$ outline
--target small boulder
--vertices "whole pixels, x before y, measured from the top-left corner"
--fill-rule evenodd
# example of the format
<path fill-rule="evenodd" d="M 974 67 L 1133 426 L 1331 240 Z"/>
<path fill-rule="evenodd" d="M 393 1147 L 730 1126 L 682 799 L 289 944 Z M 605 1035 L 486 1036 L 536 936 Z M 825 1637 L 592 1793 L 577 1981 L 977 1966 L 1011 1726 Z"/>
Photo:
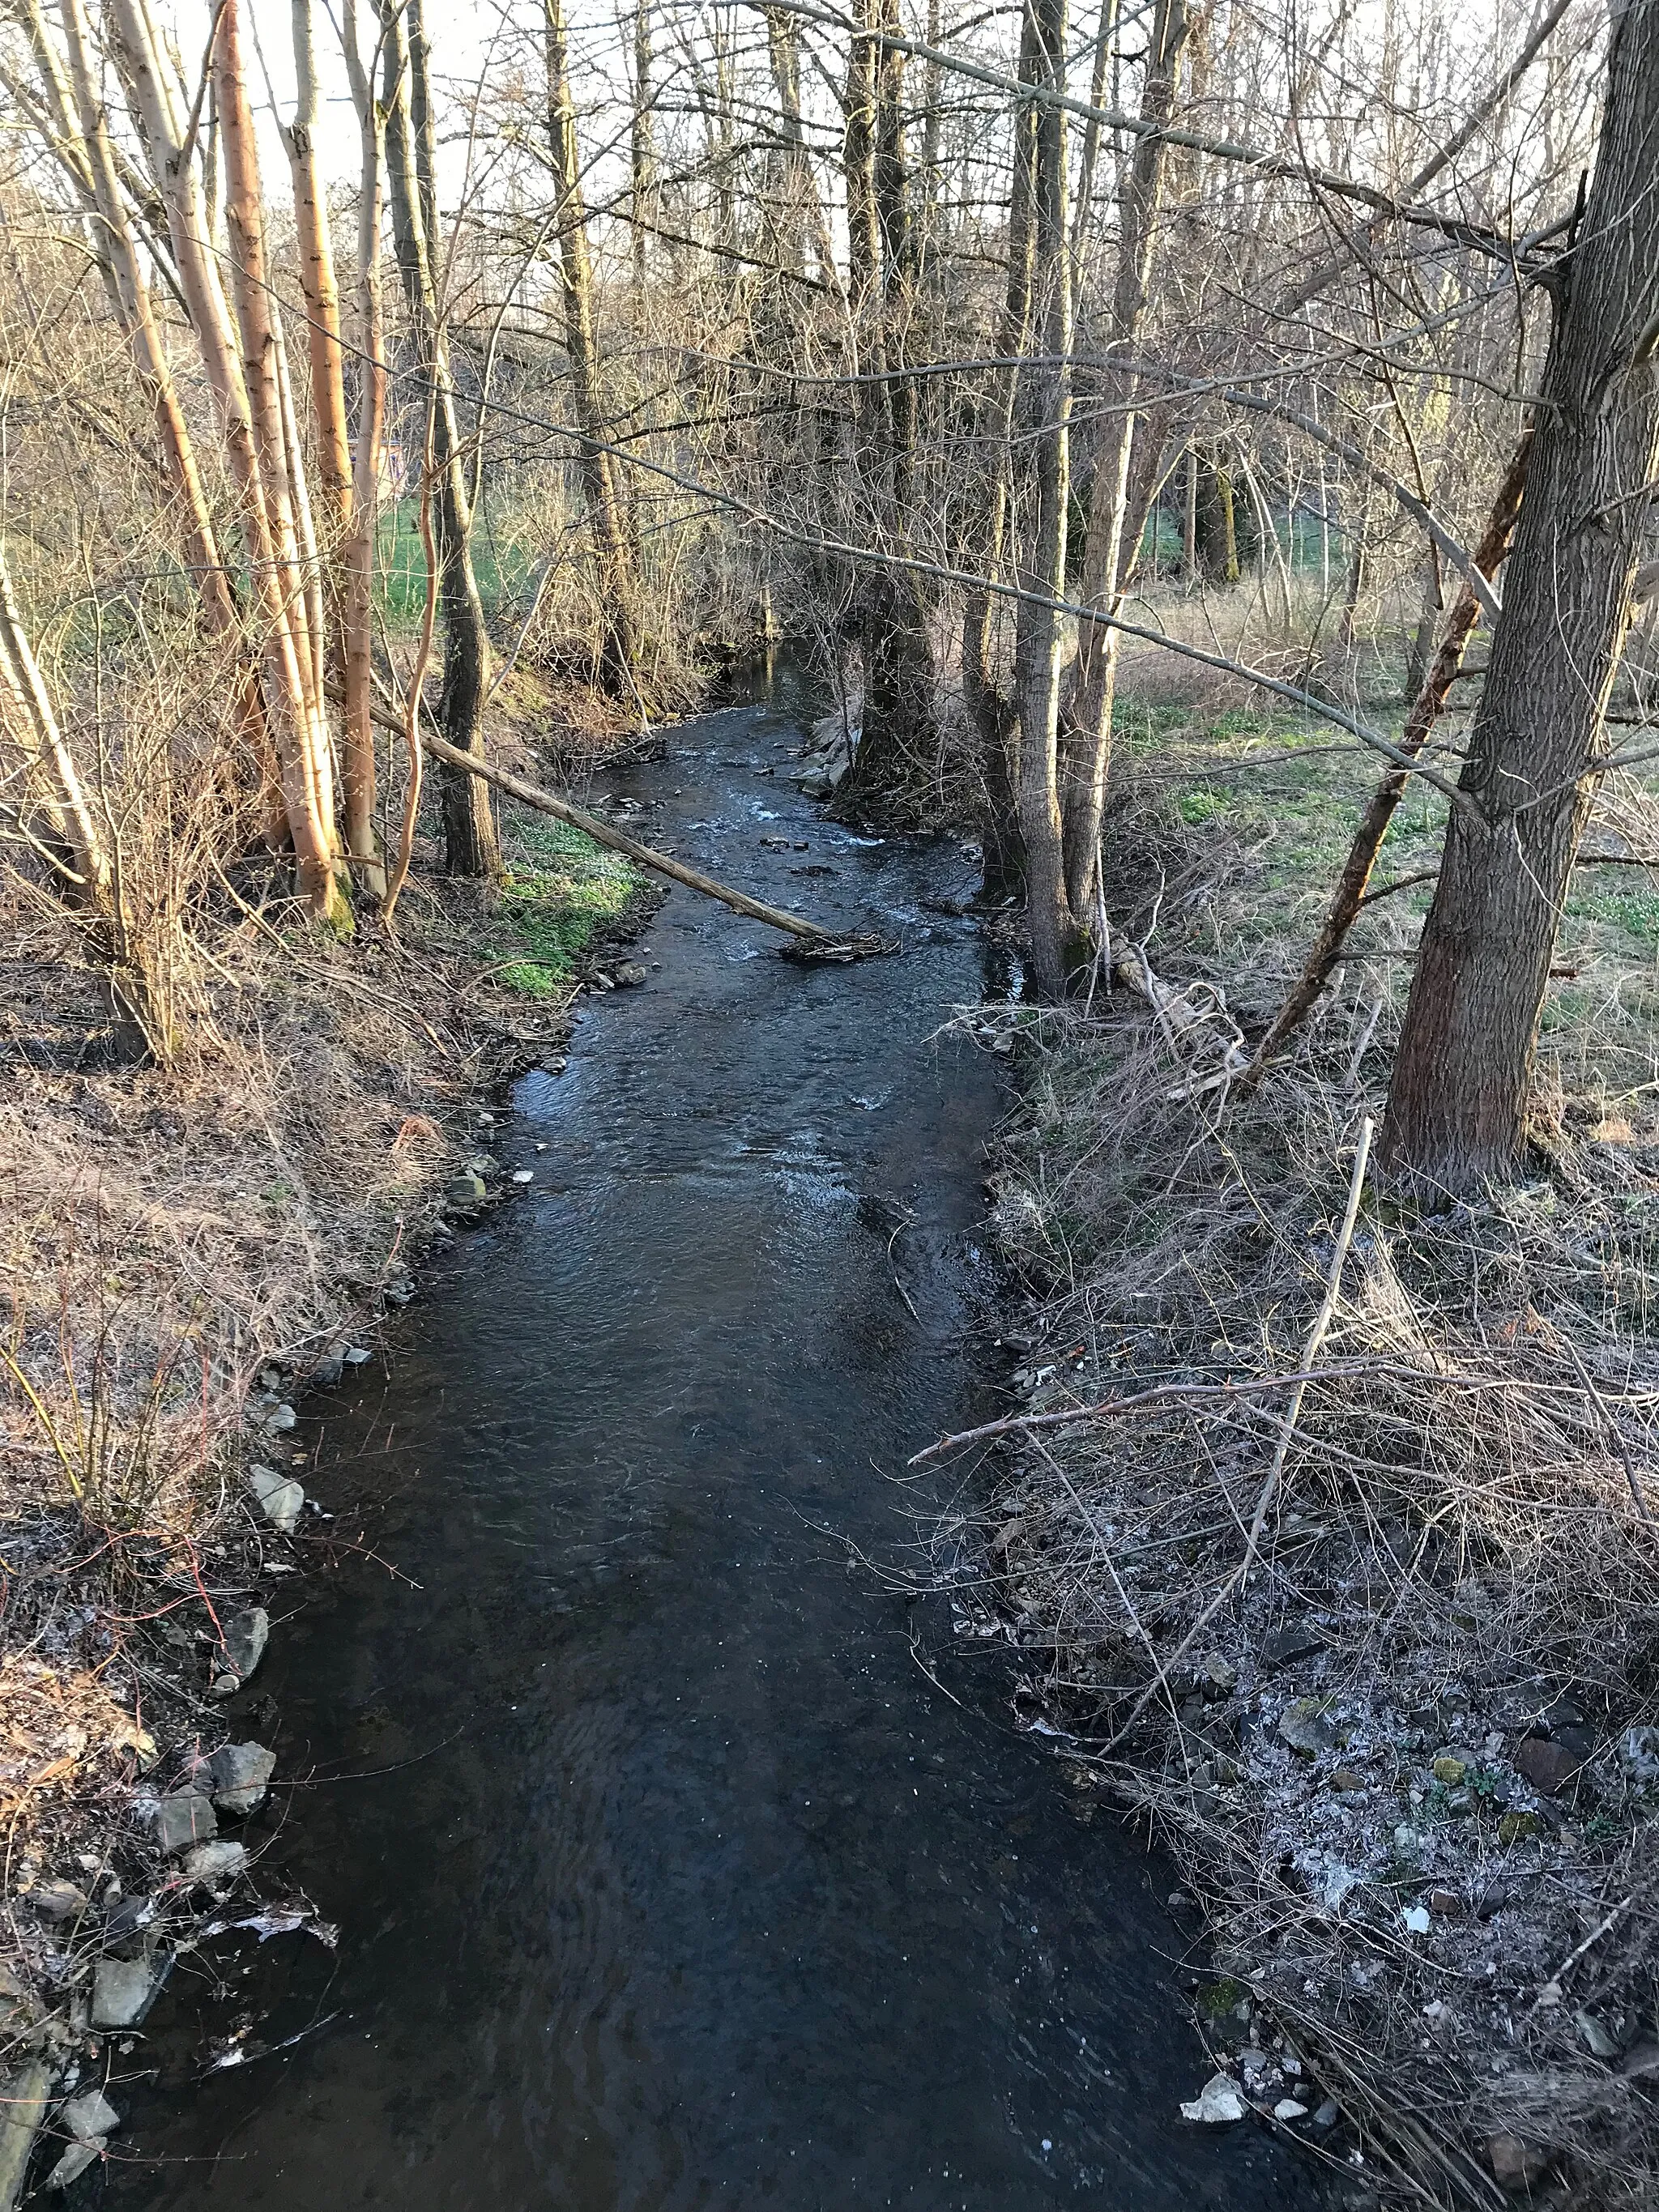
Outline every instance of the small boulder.
<path fill-rule="evenodd" d="M 1525 1739 L 1516 1748 L 1513 1760 L 1518 1772 L 1543 1796 L 1555 1796 L 1570 1786 L 1584 1763 L 1584 1755 L 1560 1741 L 1534 1737 Z"/>
<path fill-rule="evenodd" d="M 215 1694 L 226 1695 L 238 1688 L 257 1668 L 267 1645 L 270 1627 L 268 1613 L 263 1607 L 254 1607 L 228 1619 L 223 1625 L 225 1668 L 213 1685 Z"/>
<path fill-rule="evenodd" d="M 46 2186 L 52 2191 L 64 2191 L 102 2156 L 106 2146 L 100 2137 L 88 2141 L 73 2142 L 67 2148 L 47 2176 Z"/>
<path fill-rule="evenodd" d="M 1506 1849 L 1536 1836 L 1540 1831 L 1540 1823 L 1537 1815 L 1529 1812 L 1510 1812 L 1504 1814 L 1498 1822 L 1498 1833 L 1499 1844 Z"/>
<path fill-rule="evenodd" d="M 1217 2074 L 1208 2081 L 1195 2100 L 1181 2103 L 1181 2115 L 1188 2120 L 1207 2124 L 1226 2124 L 1242 2120 L 1246 2115 L 1246 2107 L 1237 2084 L 1224 2074 Z"/>
<path fill-rule="evenodd" d="M 255 1741 L 225 1745 L 214 1753 L 209 1763 L 215 1805 L 228 1814 L 249 1814 L 264 1801 L 276 1762 L 275 1753 Z"/>
<path fill-rule="evenodd" d="M 107 1958 L 99 1960 L 94 1970 L 90 2025 L 94 2028 L 114 2029 L 133 2027 L 141 2021 L 156 1991 L 157 1981 L 149 1961 L 143 1960 L 131 1960 Z"/>
<path fill-rule="evenodd" d="M 65 2101 L 59 2109 L 59 2118 L 75 2140 L 84 2142 L 106 2137 L 119 2124 L 119 2116 L 100 2089 L 93 2089 Z"/>
<path fill-rule="evenodd" d="M 1469 1763 L 1466 1755 L 1455 1747 L 1448 1747 L 1437 1753 L 1431 1763 L 1431 1771 L 1437 1782 L 1448 1788 L 1456 1789 L 1463 1784 L 1469 1772 Z"/>
<path fill-rule="evenodd" d="M 247 1850 L 242 1844 L 222 1839 L 198 1845 L 186 1854 L 183 1864 L 184 1875 L 189 1881 L 210 1885 L 230 1881 L 242 1871 L 247 1862 Z"/>
<path fill-rule="evenodd" d="M 156 1805 L 153 1830 L 159 1849 L 170 1855 L 182 1850 L 192 1844 L 210 1839 L 216 1832 L 216 1820 L 213 1806 L 209 1796 L 193 1790 L 179 1793 L 162 1799 Z"/>
<path fill-rule="evenodd" d="M 1337 1728 L 1330 1717 L 1324 1701 L 1310 1698 L 1296 1699 L 1280 1716 L 1277 1729 L 1283 1741 L 1301 1755 L 1313 1759 L 1335 1749 L 1338 1739 Z"/>
<path fill-rule="evenodd" d="M 42 1917 L 54 1923 L 65 1921 L 87 1911 L 88 1900 L 84 1892 L 67 1880 L 54 1877 L 37 1884 L 27 1893 L 27 1900 Z"/>
<path fill-rule="evenodd" d="M 469 1171 L 457 1175 L 449 1182 L 446 1194 L 446 1205 L 449 1211 L 463 1218 L 471 1218 L 481 1212 L 488 1204 L 489 1190 L 482 1176 Z"/>
<path fill-rule="evenodd" d="M 1282 2123 L 1290 2123 L 1306 2117 L 1309 2110 L 1306 2105 L 1293 2098 L 1287 2097 L 1278 2101 L 1273 2107 L 1273 2117 Z"/>
<path fill-rule="evenodd" d="M 1437 1918 L 1448 1919 L 1462 1918 L 1466 1910 L 1464 1899 L 1460 1893 L 1449 1888 L 1435 1887 L 1426 1893 L 1424 1901 L 1431 1915 Z"/>
<path fill-rule="evenodd" d="M 1620 2056 L 1620 2046 L 1618 2040 L 1597 2016 L 1582 2008 L 1573 2014 L 1580 2041 L 1594 2057 L 1607 2063 Z"/>
<path fill-rule="evenodd" d="M 267 1466 L 257 1465 L 249 1468 L 247 1477 L 248 1486 L 269 1523 L 281 1534 L 291 1534 L 304 1504 L 305 1493 L 301 1484 Z"/>
<path fill-rule="evenodd" d="M 647 970 L 641 965 L 633 962 L 620 963 L 612 972 L 612 980 L 617 988 L 637 988 L 644 986 L 648 981 Z"/>
<path fill-rule="evenodd" d="M 1627 1728 L 1619 1741 L 1619 1757 L 1625 1771 L 1638 1788 L 1650 1788 L 1659 1784 L 1659 1729 L 1649 1725 Z"/>

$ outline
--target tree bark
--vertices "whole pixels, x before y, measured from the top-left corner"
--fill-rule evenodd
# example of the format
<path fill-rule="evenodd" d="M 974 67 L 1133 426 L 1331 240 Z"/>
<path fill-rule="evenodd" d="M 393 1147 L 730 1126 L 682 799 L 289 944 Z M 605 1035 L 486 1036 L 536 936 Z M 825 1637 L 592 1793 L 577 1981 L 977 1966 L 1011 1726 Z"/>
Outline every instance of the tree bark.
<path fill-rule="evenodd" d="M 386 124 L 375 92 L 374 65 L 365 66 L 361 52 L 356 0 L 344 0 L 343 44 L 353 100 L 359 123 L 361 154 L 357 252 L 359 374 L 349 522 L 343 550 L 343 596 L 342 623 L 343 775 L 346 844 L 363 888 L 372 897 L 384 897 L 387 877 L 378 848 L 374 819 L 377 776 L 373 722 L 373 598 L 386 404 L 386 335 L 381 246 L 386 172 Z"/>
<path fill-rule="evenodd" d="M 1108 624 L 1080 620 L 1060 738 L 1060 787 L 1068 903 L 1079 921 L 1093 907 L 1121 633 Z M 1130 376 L 1096 455 L 1080 596 L 1086 605 L 1116 612 L 1139 543 L 1127 532 L 1131 495 L 1131 458 L 1135 439 L 1134 380 Z M 1123 196 L 1121 241 L 1112 309 L 1111 337 L 1114 347 L 1132 352 L 1145 325 L 1151 295 L 1166 158 L 1164 141 L 1149 134 L 1136 143 Z M 1152 27 L 1141 110 L 1147 121 L 1167 122 L 1174 108 L 1176 69 L 1187 33 L 1186 0 L 1158 0 Z"/>
<path fill-rule="evenodd" d="M 1523 1153 L 1537 1029 L 1562 907 L 1577 847 L 1607 758 L 1605 711 L 1628 621 L 1659 439 L 1659 6 L 1637 0 L 1614 17 L 1598 161 L 1577 240 L 1566 258 L 1522 509 L 1486 683 L 1459 784 L 1474 805 L 1452 811 L 1432 906 L 1422 936 L 1389 1097 L 1383 1154 L 1386 1165 L 1422 1184 L 1457 1191 L 1513 1171 Z"/>
<path fill-rule="evenodd" d="M 384 47 L 383 74 L 388 174 L 397 258 L 432 415 L 433 505 L 444 637 L 443 671 L 439 713 L 447 739 L 460 751 L 483 754 L 483 714 L 489 684 L 491 652 L 470 548 L 472 517 L 459 430 L 447 330 L 434 275 L 435 200 L 428 55 L 419 1 L 380 0 Z M 455 876 L 486 878 L 501 871 L 499 839 L 486 785 L 451 768 L 441 779 L 447 867 Z M 425 127 L 425 146 L 417 139 L 416 116 Z"/>
<path fill-rule="evenodd" d="M 1064 112 L 1050 104 L 1032 101 L 1018 113 L 1018 159 L 1029 164 L 1033 238 L 1032 355 L 1020 370 L 1018 480 L 1022 478 L 1030 523 L 1015 553 L 1015 578 L 1022 592 L 1015 632 L 1015 703 L 1019 728 L 1018 811 L 1026 864 L 1027 914 L 1035 974 L 1042 990 L 1059 995 L 1083 948 L 1083 937 L 1068 899 L 1058 776 L 1061 618 L 1050 602 L 1063 597 L 1070 486 L 1071 290 L 1066 215 L 1066 130 Z M 1034 89 L 1054 90 L 1064 83 L 1067 0 L 1025 0 L 1032 40 Z"/>
<path fill-rule="evenodd" d="M 990 585 L 999 580 L 1005 557 L 1018 387 L 1016 367 L 1028 346 L 1033 281 L 1032 161 L 1020 158 L 1018 136 L 1027 125 L 1018 118 L 1008 225 L 1006 287 L 995 352 L 1004 366 L 994 371 L 979 414 L 980 445 L 988 456 L 988 471 L 976 565 L 986 583 L 965 593 L 961 651 L 964 702 L 974 728 L 980 764 L 985 882 L 988 890 L 1009 891 L 1024 884 L 1024 865 L 1018 820 L 1017 750 L 1018 721 L 1013 702 L 1000 682 L 994 661 L 994 623 Z M 1023 25 L 1018 70 L 1022 82 L 1030 80 L 1041 58 L 1029 10 Z"/>
<path fill-rule="evenodd" d="M 339 305 L 327 210 L 315 146 L 320 116 L 320 97 L 316 70 L 313 0 L 291 0 L 297 92 L 295 118 L 283 134 L 293 176 L 300 272 L 308 316 L 307 346 L 313 419 L 332 535 L 341 539 L 349 525 L 353 476 L 344 391 Z"/>
<path fill-rule="evenodd" d="M 1252 1088 L 1317 1001 L 1341 955 L 1342 946 L 1363 905 L 1378 852 L 1409 780 L 1407 769 L 1393 767 L 1379 782 L 1352 842 L 1324 922 L 1302 971 L 1239 1080 L 1241 1089 Z M 1421 750 L 1442 712 L 1481 611 L 1468 583 L 1461 586 L 1448 629 L 1403 728 L 1400 750 L 1413 757 Z M 1513 537 L 1524 489 L 1532 434 L 1524 432 L 1511 458 L 1474 558 L 1484 576 L 1493 577 L 1504 561 Z"/>
<path fill-rule="evenodd" d="M 595 554 L 595 595 L 602 625 L 601 667 L 607 686 L 615 696 L 648 712 L 644 684 L 642 626 L 632 544 L 614 469 L 600 393 L 593 292 L 580 154 L 569 87 L 562 0 L 544 0 L 545 57 L 549 139 L 557 196 L 556 214 L 564 324 L 574 410 L 583 440 L 579 465 Z"/>

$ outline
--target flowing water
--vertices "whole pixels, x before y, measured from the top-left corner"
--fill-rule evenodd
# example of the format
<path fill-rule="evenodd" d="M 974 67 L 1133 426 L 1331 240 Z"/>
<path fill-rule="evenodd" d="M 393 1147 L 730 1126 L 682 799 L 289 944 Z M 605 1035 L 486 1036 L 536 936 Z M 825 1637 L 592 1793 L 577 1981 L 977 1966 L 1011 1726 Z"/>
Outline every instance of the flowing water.
<path fill-rule="evenodd" d="M 987 1057 L 933 1035 L 951 1006 L 1008 987 L 974 925 L 930 907 L 972 892 L 974 865 L 952 842 L 865 842 L 822 821 L 782 779 L 803 708 L 786 684 L 768 700 L 688 725 L 666 763 L 617 781 L 643 805 L 642 833 L 782 904 L 903 934 L 903 957 L 805 971 L 776 959 L 772 933 L 678 890 L 647 932 L 649 988 L 588 1003 L 562 1074 L 528 1076 L 489 1141 L 505 1169 L 534 1168 L 530 1193 L 466 1238 L 397 1332 L 387 1366 L 310 1407 L 325 1424 L 313 1487 L 379 1555 L 296 1586 L 232 1733 L 267 1733 L 285 1774 L 335 1778 L 285 1795 L 258 1873 L 267 1895 L 299 1886 L 341 1929 L 337 1957 L 309 1934 L 221 1939 L 178 1966 L 127 2068 L 160 2070 L 114 2093 L 129 2116 L 109 2193 L 124 2208 L 507 2212 L 888 2206 L 1006 2212 L 1052 2204 L 1292 2212 L 1321 2200 L 1310 2171 L 1253 2129 L 1200 2130 L 1176 2116 L 1207 2070 L 1170 1988 L 1182 1940 L 1158 1901 L 1172 1877 L 1106 1812 L 1088 1822 L 1053 1753 L 1012 1728 L 1006 1647 L 957 1658 L 942 1602 L 895 1595 L 864 1562 L 896 1559 L 951 1477 L 921 1490 L 898 1479 L 911 1450 L 988 1406 L 994 1287 L 981 1238 L 981 1147 L 1008 1101 Z M 218 2046 L 251 2022 L 247 2063 L 201 2075 Z"/>

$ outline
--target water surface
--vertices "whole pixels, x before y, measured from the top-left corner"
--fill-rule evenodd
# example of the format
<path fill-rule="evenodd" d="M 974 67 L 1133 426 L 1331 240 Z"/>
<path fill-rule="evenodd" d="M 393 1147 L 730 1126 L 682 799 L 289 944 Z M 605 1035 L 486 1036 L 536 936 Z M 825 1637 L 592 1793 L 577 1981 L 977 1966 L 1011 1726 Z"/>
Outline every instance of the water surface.
<path fill-rule="evenodd" d="M 387 1373 L 329 1401 L 317 1488 L 400 1577 L 360 1559 L 298 1590 L 233 1732 L 276 1729 L 283 1772 L 346 1778 L 289 1794 L 259 1872 L 268 1894 L 298 1884 L 343 1930 L 337 1960 L 309 1936 L 222 1942 L 177 1971 L 129 2065 L 161 2062 L 162 2087 L 117 2092 L 132 2122 L 108 2185 L 131 2212 L 397 2206 L 398 2212 L 679 2212 L 719 2205 L 1017 2212 L 1055 2204 L 1290 2212 L 1318 2201 L 1311 2172 L 1253 2130 L 1194 2130 L 1176 2117 L 1206 2070 L 1170 1985 L 1182 1941 L 1156 1901 L 1172 1877 L 1107 1814 L 1088 1825 L 1053 1757 L 1009 1725 L 1006 1658 L 945 1663 L 943 1693 L 918 1661 L 949 1641 L 947 1619 L 881 1588 L 860 1555 L 895 1558 L 932 1498 L 898 1480 L 911 1450 L 986 1405 L 992 1271 L 981 1244 L 981 1146 L 1007 1102 L 986 1058 L 933 1035 L 952 1006 L 1004 986 L 974 925 L 929 908 L 972 891 L 974 865 L 954 843 L 866 842 L 821 821 L 778 776 L 800 732 L 790 695 L 689 725 L 669 761 L 623 785 L 647 811 L 632 826 L 771 899 L 903 934 L 903 958 L 805 971 L 779 961 L 771 933 L 678 890 L 648 931 L 650 986 L 589 1004 L 563 1074 L 529 1076 L 489 1141 L 506 1168 L 532 1167 L 532 1193 L 467 1239 L 401 1327 Z M 240 2008 L 260 2039 L 300 2041 L 196 2083 Z"/>

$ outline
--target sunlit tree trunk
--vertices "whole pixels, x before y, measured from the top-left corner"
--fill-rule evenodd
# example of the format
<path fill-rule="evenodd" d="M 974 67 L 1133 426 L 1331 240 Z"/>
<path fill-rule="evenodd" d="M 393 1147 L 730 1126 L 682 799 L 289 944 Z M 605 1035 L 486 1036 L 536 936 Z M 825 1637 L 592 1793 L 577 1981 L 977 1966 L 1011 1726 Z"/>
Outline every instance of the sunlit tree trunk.
<path fill-rule="evenodd" d="M 320 96 L 314 49 L 313 0 L 291 0 L 297 95 L 295 116 L 283 135 L 292 171 L 301 279 L 307 312 L 307 344 L 313 414 L 332 537 L 342 538 L 349 523 L 353 483 L 349 433 L 345 401 L 339 303 L 326 204 L 318 160 L 317 140 L 320 119 Z"/>
<path fill-rule="evenodd" d="M 284 453 L 269 344 L 268 292 L 235 264 L 237 250 L 251 238 L 263 252 L 261 201 L 240 50 L 238 0 L 222 0 L 215 45 L 217 100 L 237 210 L 232 243 L 233 276 L 266 332 L 264 346 L 250 342 L 261 379 L 261 418 L 257 425 L 193 160 L 146 0 L 112 0 L 112 11 L 153 178 L 166 210 L 173 261 L 209 382 L 218 404 L 248 557 L 250 603 L 263 647 L 266 712 L 301 883 L 314 915 L 339 921 L 346 913 L 335 866 L 331 780 L 326 737 L 315 698 L 302 585 L 295 570 L 291 528 L 285 540 L 280 523 L 281 501 L 273 499 L 265 482 L 264 450 Z"/>
<path fill-rule="evenodd" d="M 1627 625 L 1659 448 L 1659 7 L 1637 3 L 1615 15 L 1599 154 L 1581 225 L 1565 267 L 1522 503 L 1481 700 L 1471 730 L 1431 910 L 1423 932 L 1392 1082 L 1384 1136 L 1384 1164 L 1431 1185 L 1457 1190 L 1515 1170 L 1525 1142 L 1537 1029 L 1573 860 L 1607 759 L 1605 712 Z"/>
<path fill-rule="evenodd" d="M 1062 110 L 1035 102 L 1020 112 L 1018 159 L 1030 163 L 1033 240 L 1032 356 L 1021 371 L 1016 483 L 1024 478 L 1029 520 L 1015 550 L 1015 576 L 1023 593 L 1017 620 L 1014 696 L 1019 730 L 1018 815 L 1025 858 L 1028 922 L 1036 981 L 1051 994 L 1060 992 L 1079 953 L 1082 934 L 1069 901 L 1064 862 L 1058 771 L 1061 618 L 1051 602 L 1064 596 L 1070 480 L 1071 290 L 1066 212 L 1066 126 Z M 1042 90 L 1064 87 L 1066 0 L 1025 0 L 1033 46 L 1032 84 Z"/>
<path fill-rule="evenodd" d="M 434 278 L 435 178 L 429 142 L 424 156 L 417 140 L 416 117 L 431 131 L 428 50 L 418 0 L 405 9 L 398 0 L 380 0 L 387 169 L 396 252 L 431 419 L 431 492 L 445 645 L 438 718 L 449 743 L 463 751 L 483 755 L 483 715 L 489 683 L 491 652 L 470 546 L 472 517 L 459 428 L 447 331 Z M 480 779 L 447 767 L 441 780 L 447 868 L 458 877 L 490 877 L 501 869 L 499 840 L 487 787 Z"/>
<path fill-rule="evenodd" d="M 641 611 L 631 541 L 610 447 L 600 392 L 594 296 L 579 147 L 569 87 L 562 0 L 544 0 L 549 140 L 557 197 L 556 208 L 564 325 L 574 410 L 582 441 L 579 464 L 595 552 L 595 592 L 602 624 L 602 665 L 609 687 L 619 697 L 645 707 Z"/>
<path fill-rule="evenodd" d="M 358 402 L 352 457 L 352 490 L 349 525 L 342 552 L 343 582 L 342 623 L 343 780 L 347 849 L 359 868 L 359 882 L 372 896 L 384 896 L 386 881 L 375 831 L 376 771 L 373 715 L 373 605 L 386 398 L 386 343 L 381 243 L 386 171 L 384 115 L 375 96 L 374 68 L 362 58 L 356 0 L 344 0 L 344 47 L 361 144 L 357 248 Z"/>
<path fill-rule="evenodd" d="M 1080 921 L 1092 911 L 1111 732 L 1120 633 L 1109 625 L 1080 620 L 1060 741 L 1060 775 L 1068 899 Z M 1131 404 L 1136 380 L 1121 379 L 1122 402 L 1109 416 L 1096 453 L 1081 588 L 1084 603 L 1115 613 L 1134 556 L 1146 504 L 1132 520 L 1131 465 L 1138 417 Z M 1164 141 L 1151 134 L 1138 139 L 1126 182 L 1111 320 L 1112 349 L 1131 356 L 1143 332 L 1149 305 L 1166 160 Z M 1173 109 L 1175 73 L 1187 28 L 1186 0 L 1158 0 L 1151 27 L 1141 114 L 1148 120 L 1166 123 Z"/>

